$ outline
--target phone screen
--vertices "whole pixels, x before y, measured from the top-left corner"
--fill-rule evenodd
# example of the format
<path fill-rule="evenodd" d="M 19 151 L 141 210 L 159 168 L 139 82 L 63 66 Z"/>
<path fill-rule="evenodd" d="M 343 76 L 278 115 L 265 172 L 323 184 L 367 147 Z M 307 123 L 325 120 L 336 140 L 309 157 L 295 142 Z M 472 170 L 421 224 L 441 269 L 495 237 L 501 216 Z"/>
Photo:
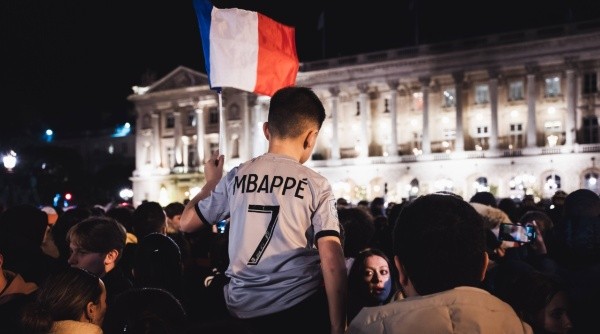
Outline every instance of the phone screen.
<path fill-rule="evenodd" d="M 530 225 L 511 224 L 505 223 L 500 224 L 498 239 L 506 241 L 514 241 L 524 243 L 529 243 L 535 240 L 536 236 L 535 227 Z"/>
<path fill-rule="evenodd" d="M 222 220 L 217 223 L 217 232 L 223 234 L 221 233 L 225 233 L 227 228 L 228 223 L 227 220 Z"/>

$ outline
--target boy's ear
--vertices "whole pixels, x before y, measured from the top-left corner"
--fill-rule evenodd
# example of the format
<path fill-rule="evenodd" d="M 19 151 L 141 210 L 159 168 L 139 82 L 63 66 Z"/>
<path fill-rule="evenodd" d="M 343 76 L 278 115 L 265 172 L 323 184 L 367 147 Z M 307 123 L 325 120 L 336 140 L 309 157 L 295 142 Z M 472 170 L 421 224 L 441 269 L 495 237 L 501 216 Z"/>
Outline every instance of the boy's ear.
<path fill-rule="evenodd" d="M 268 122 L 264 122 L 263 125 L 263 133 L 265 137 L 269 142 L 270 139 L 270 133 L 268 129 Z"/>
<path fill-rule="evenodd" d="M 119 253 L 119 251 L 115 249 L 113 249 L 106 254 L 104 262 L 105 262 L 105 264 L 115 263 L 118 257 Z"/>
<path fill-rule="evenodd" d="M 304 149 L 306 149 L 314 147 L 316 144 L 316 142 L 318 134 L 318 130 L 309 130 L 305 138 L 305 140 L 303 144 Z"/>
<path fill-rule="evenodd" d="M 397 256 L 394 256 L 394 262 L 399 274 L 399 282 L 402 286 L 406 286 L 408 283 L 408 278 L 405 272 L 405 270 Z"/>

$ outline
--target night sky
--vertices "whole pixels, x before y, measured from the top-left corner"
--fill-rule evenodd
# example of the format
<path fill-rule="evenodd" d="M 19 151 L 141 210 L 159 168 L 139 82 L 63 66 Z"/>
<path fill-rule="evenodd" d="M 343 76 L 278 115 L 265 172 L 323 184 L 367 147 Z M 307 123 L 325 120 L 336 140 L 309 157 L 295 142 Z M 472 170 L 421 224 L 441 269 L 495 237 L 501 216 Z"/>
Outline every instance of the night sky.
<path fill-rule="evenodd" d="M 1 101 L 0 144 L 6 143 L 9 139 L 29 132 L 34 135 L 46 128 L 54 128 L 59 134 L 106 127 L 134 119 L 133 106 L 126 99 L 133 85 L 147 85 L 181 65 L 204 72 L 201 45 L 196 18 L 191 0 L 159 1 L 124 0 L 96 1 L 68 1 L 2 0 L 0 5 Z M 461 1 L 407 0 L 395 1 L 392 9 L 389 1 L 369 1 L 357 6 L 353 2 L 336 0 L 324 1 L 275 0 L 214 1 L 216 7 L 235 7 L 258 11 L 283 23 L 296 27 L 296 40 L 300 62 L 317 60 L 323 57 L 333 57 L 468 37 L 484 34 L 600 18 L 600 1 L 505 0 L 494 5 L 489 1 Z M 325 30 L 318 30 L 318 19 L 324 11 Z"/>

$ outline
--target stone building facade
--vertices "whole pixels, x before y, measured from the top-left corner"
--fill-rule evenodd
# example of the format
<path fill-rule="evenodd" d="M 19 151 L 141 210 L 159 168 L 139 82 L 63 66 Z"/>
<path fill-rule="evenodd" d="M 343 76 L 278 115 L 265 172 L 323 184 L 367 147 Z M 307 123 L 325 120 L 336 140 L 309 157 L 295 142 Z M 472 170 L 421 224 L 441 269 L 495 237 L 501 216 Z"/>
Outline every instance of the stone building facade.
<path fill-rule="evenodd" d="M 296 84 L 313 88 L 324 104 L 328 116 L 323 126 L 312 159 L 305 163 L 329 179 L 337 196 L 354 201 L 383 196 L 389 201 L 399 202 L 422 194 L 443 190 L 452 191 L 468 199 L 477 191 L 489 190 L 499 197 L 522 198 L 526 193 L 548 199 L 558 188 L 569 192 L 583 187 L 600 192 L 597 182 L 600 172 L 595 163 L 600 151 L 598 73 L 600 66 L 600 22 L 586 22 L 565 26 L 559 26 L 393 50 L 302 63 Z M 135 93 L 128 98 L 136 105 L 136 168 L 132 177 L 135 205 L 143 200 L 182 201 L 197 192 L 203 183 L 202 162 L 209 152 L 217 148 L 226 155 L 226 169 L 266 151 L 267 145 L 260 128 L 267 117 L 269 98 L 225 87 L 221 96 L 209 88 L 206 75 L 181 66 L 149 87 L 134 87 Z"/>

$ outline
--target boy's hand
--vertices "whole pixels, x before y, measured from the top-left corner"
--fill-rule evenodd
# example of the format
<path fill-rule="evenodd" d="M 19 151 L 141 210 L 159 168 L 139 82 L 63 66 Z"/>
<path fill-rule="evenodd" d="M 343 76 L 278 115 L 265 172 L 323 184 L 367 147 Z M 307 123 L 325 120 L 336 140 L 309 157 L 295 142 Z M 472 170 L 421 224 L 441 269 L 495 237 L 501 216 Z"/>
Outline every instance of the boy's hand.
<path fill-rule="evenodd" d="M 218 149 L 212 153 L 211 158 L 207 162 L 204 167 L 204 172 L 207 183 L 211 181 L 217 181 L 221 179 L 223 174 L 224 160 L 224 156 L 219 154 Z"/>

